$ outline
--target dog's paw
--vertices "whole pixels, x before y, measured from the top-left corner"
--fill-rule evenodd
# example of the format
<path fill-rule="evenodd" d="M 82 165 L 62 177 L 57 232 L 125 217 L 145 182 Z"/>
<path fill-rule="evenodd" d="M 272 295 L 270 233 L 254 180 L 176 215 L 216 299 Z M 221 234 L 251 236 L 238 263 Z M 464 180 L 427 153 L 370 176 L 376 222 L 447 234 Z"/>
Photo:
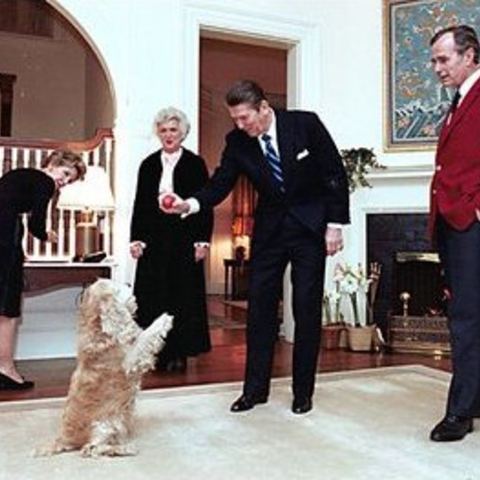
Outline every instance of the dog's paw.
<path fill-rule="evenodd" d="M 173 325 L 173 316 L 165 313 L 158 317 L 154 322 L 149 328 L 151 328 L 153 333 L 159 334 L 162 338 L 162 339 L 166 339 L 168 333 L 171 329 Z"/>
<path fill-rule="evenodd" d="M 55 449 L 51 446 L 53 445 L 47 445 L 49 446 L 44 446 L 35 448 L 32 453 L 33 458 L 34 457 L 44 457 L 51 456 L 56 453 Z"/>
<path fill-rule="evenodd" d="M 33 452 L 33 457 L 45 457 L 50 456 L 64 452 L 74 450 L 74 446 L 69 446 L 57 440 L 53 443 L 36 448 Z"/>
<path fill-rule="evenodd" d="M 131 444 L 97 444 L 89 443 L 82 448 L 80 452 L 83 457 L 89 457 L 93 458 L 101 456 L 108 456 L 112 457 L 117 456 L 134 456 L 138 454 L 138 450 Z"/>

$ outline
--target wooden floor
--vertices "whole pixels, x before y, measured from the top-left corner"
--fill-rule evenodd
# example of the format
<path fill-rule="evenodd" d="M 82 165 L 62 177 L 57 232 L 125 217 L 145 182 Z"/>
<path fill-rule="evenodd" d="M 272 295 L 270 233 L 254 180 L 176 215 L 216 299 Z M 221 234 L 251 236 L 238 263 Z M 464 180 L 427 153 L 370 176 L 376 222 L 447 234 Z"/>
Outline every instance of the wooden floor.
<path fill-rule="evenodd" d="M 244 334 L 245 310 L 233 306 L 225 305 L 219 297 L 210 297 L 209 302 L 209 312 L 212 318 L 216 320 L 210 331 L 213 345 L 212 351 L 196 358 L 189 359 L 186 373 L 151 372 L 145 375 L 142 387 L 147 389 L 239 381 L 243 380 L 245 352 Z M 67 392 L 70 376 L 75 365 L 75 359 L 50 359 L 48 360 L 27 360 L 18 362 L 19 369 L 26 378 L 35 381 L 36 385 L 34 389 L 24 392 L 0 391 L 0 401 L 6 401 L 65 396 Z M 449 371 L 450 362 L 448 357 L 437 357 L 422 355 L 381 353 L 355 353 L 343 350 L 323 350 L 319 361 L 318 372 L 328 372 L 399 365 L 418 364 Z M 283 340 L 278 340 L 273 372 L 274 377 L 290 376 L 292 345 Z"/>

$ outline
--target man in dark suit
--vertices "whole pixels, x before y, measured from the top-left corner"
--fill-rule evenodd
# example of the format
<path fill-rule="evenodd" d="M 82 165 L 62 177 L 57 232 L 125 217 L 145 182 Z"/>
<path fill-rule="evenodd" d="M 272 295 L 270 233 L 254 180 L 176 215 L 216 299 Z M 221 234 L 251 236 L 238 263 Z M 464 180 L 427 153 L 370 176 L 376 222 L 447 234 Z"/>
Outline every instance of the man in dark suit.
<path fill-rule="evenodd" d="M 218 204 L 229 194 L 241 173 L 249 178 L 258 193 L 252 238 L 247 333 L 247 358 L 243 394 L 230 406 L 233 412 L 245 411 L 268 400 L 275 343 L 278 331 L 278 306 L 281 296 L 284 272 L 290 261 L 292 268 L 293 309 L 295 324 L 293 359 L 293 395 L 292 412 L 302 414 L 311 410 L 320 340 L 323 287 L 326 255 L 333 255 L 343 247 L 341 224 L 349 223 L 349 195 L 346 175 L 340 155 L 328 132 L 315 114 L 310 112 L 274 110 L 269 104 L 262 88 L 254 82 L 242 80 L 232 86 L 226 96 L 227 108 L 236 128 L 228 134 L 220 165 L 205 188 L 186 201 L 177 197 L 172 207 L 166 211 L 172 213 L 192 213 Z"/>
<path fill-rule="evenodd" d="M 433 67 L 442 84 L 456 89 L 454 101 L 441 131 L 438 144 L 435 173 L 431 186 L 430 231 L 436 240 L 449 288 L 449 300 L 448 312 L 452 351 L 452 377 L 448 397 L 445 417 L 435 426 L 430 435 L 432 441 L 451 441 L 460 440 L 473 430 L 473 418 L 480 415 L 480 189 L 480 89 L 479 42 L 474 29 L 468 26 L 455 26 L 438 31 L 431 40 Z"/>

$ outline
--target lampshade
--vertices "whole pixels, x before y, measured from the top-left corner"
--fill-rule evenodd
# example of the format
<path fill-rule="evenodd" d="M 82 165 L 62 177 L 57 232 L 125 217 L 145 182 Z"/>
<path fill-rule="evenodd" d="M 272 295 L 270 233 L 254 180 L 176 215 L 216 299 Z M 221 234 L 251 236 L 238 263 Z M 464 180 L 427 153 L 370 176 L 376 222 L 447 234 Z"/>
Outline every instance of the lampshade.
<path fill-rule="evenodd" d="M 110 181 L 107 172 L 103 168 L 95 166 L 89 166 L 84 180 L 76 182 L 62 189 L 57 205 L 58 209 L 65 209 L 80 210 L 81 212 L 79 219 L 75 226 L 75 256 L 74 260 L 84 260 L 87 255 L 98 252 L 100 243 L 99 232 L 98 226 L 96 222 L 97 218 L 94 219 L 94 212 L 101 211 L 113 210 L 115 206 L 114 198 L 110 185 Z"/>
<path fill-rule="evenodd" d="M 63 188 L 60 194 L 57 206 L 60 209 L 72 209 L 79 210 L 86 209 L 95 211 L 102 210 L 113 210 L 115 206 L 114 198 L 110 184 L 110 180 L 106 171 L 102 167 L 94 166 L 89 166 L 84 180 L 76 182 Z"/>

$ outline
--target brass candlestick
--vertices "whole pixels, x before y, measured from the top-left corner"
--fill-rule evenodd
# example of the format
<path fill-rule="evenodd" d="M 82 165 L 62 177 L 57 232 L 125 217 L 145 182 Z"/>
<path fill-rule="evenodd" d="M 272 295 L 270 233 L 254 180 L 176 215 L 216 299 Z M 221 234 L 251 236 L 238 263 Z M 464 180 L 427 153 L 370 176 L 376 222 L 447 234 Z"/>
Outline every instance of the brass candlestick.
<path fill-rule="evenodd" d="M 408 316 L 408 303 L 411 297 L 412 296 L 408 293 L 410 292 L 402 292 L 399 297 L 402 302 L 403 306 L 403 315 L 404 317 Z"/>

